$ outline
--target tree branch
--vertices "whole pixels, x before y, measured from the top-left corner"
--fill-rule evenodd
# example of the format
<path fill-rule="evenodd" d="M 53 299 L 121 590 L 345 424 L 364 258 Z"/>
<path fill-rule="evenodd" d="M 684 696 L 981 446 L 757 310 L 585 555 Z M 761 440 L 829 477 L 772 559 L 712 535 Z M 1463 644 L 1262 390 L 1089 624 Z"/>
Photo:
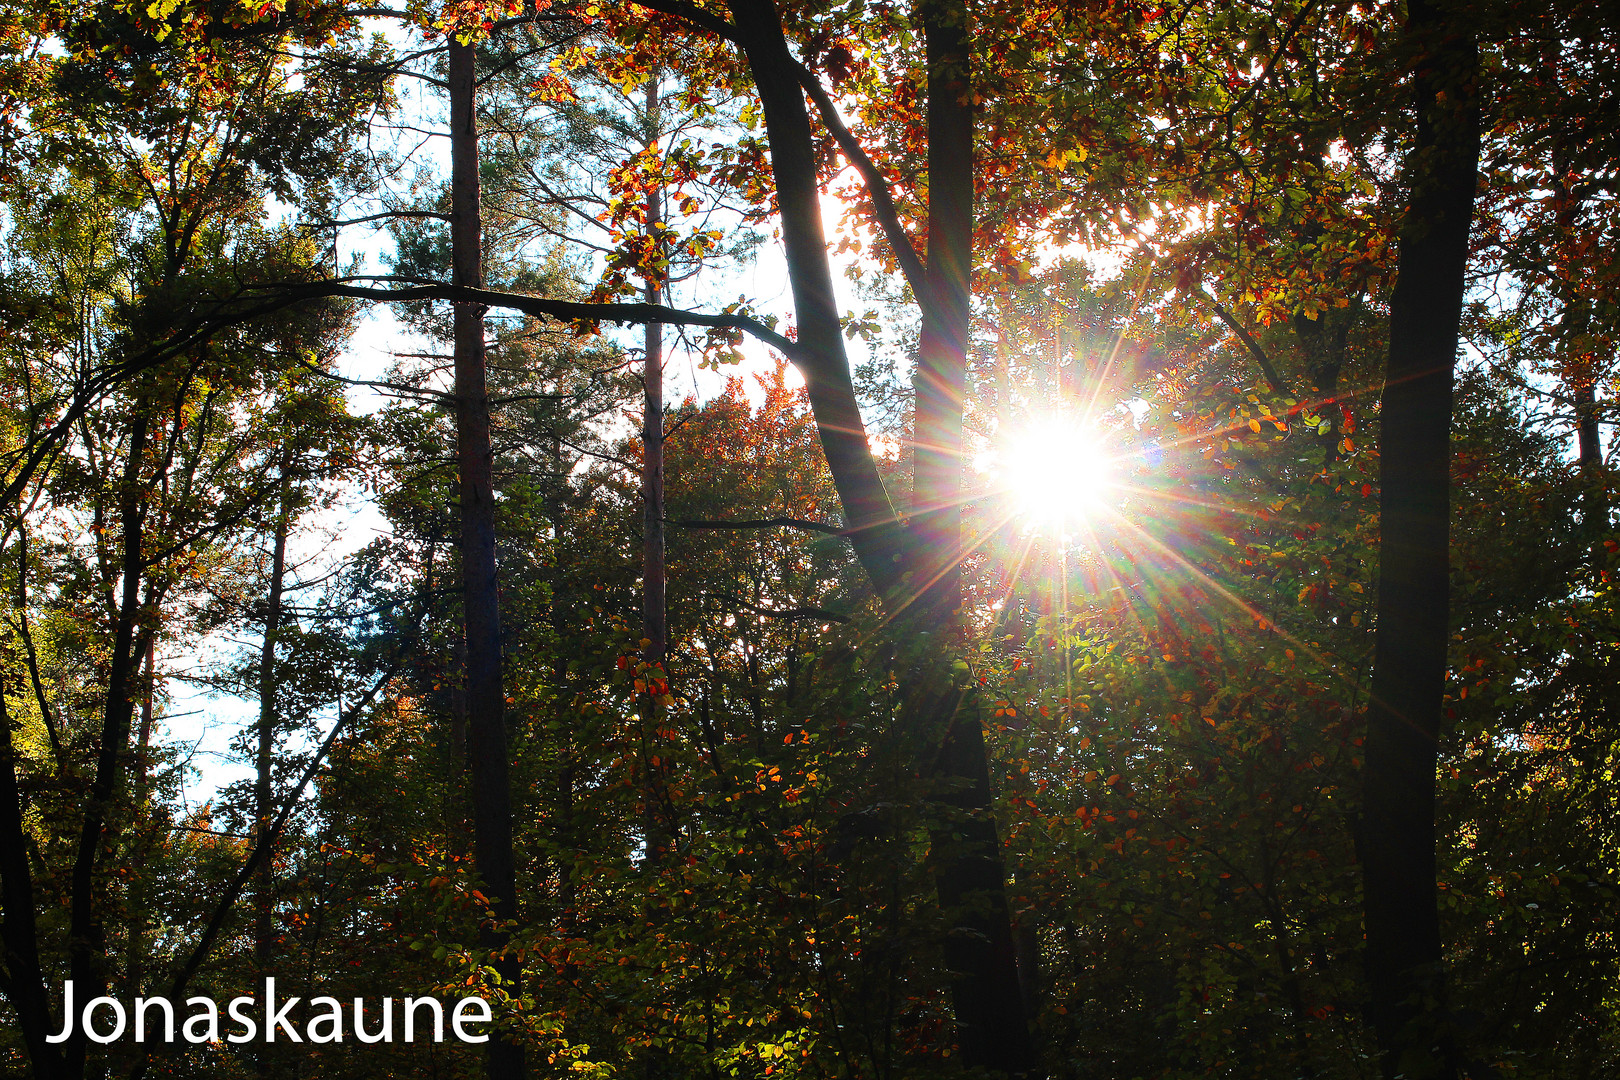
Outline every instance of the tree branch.
<path fill-rule="evenodd" d="M 393 210 L 350 219 L 332 220 L 299 223 L 300 228 L 314 229 L 347 226 L 381 220 L 391 220 L 401 218 L 414 218 L 447 221 L 451 219 L 449 214 L 435 211 L 417 210 Z"/>
<path fill-rule="evenodd" d="M 401 659 L 388 669 L 349 710 L 342 714 L 319 746 L 294 789 L 287 795 L 275 820 L 257 838 L 249 855 L 219 899 L 201 936 L 172 982 L 168 994 L 169 1001 L 180 1001 L 187 985 L 204 960 L 246 885 L 268 853 L 270 846 L 278 839 L 297 806 L 306 787 L 318 771 L 337 738 L 349 724 L 406 665 Z M 131 1073 L 132 1080 L 138 1080 L 145 1072 L 147 1052 L 144 1046 Z"/>
<path fill-rule="evenodd" d="M 706 10 L 684 0 L 635 0 L 639 6 L 678 18 L 697 28 L 705 30 L 734 43 L 738 43 L 736 27 L 715 13 Z"/>
<path fill-rule="evenodd" d="M 1289 389 L 1277 372 L 1270 359 L 1258 343 L 1227 308 L 1207 292 L 1198 289 L 1196 294 L 1209 303 L 1217 316 L 1229 327 L 1245 346 L 1270 384 L 1274 392 L 1287 393 Z"/>
<path fill-rule="evenodd" d="M 747 316 L 692 312 L 657 304 L 637 303 L 595 303 L 560 300 L 494 290 L 439 283 L 417 284 L 391 289 L 350 284 L 354 279 L 340 279 L 285 287 L 285 293 L 243 318 L 267 313 L 308 300 L 327 298 L 345 298 L 394 303 L 434 300 L 480 304 L 563 321 L 577 321 L 700 326 L 741 331 L 778 350 L 795 363 L 802 364 L 808 359 L 807 351 L 792 340 Z"/>
<path fill-rule="evenodd" d="M 823 620 L 847 624 L 851 621 L 849 617 L 826 609 L 814 606 L 803 606 L 786 609 L 771 609 L 758 606 L 731 594 L 715 594 L 717 599 L 759 616 L 787 621 Z"/>
<path fill-rule="evenodd" d="M 776 527 L 790 527 L 838 536 L 845 535 L 845 530 L 838 526 L 818 521 L 788 517 L 775 517 L 763 519 L 665 519 L 667 524 L 679 527 L 693 529 L 750 529 Z"/>
<path fill-rule="evenodd" d="M 889 182 L 846 126 L 818 77 L 802 63 L 795 63 L 799 82 L 816 107 L 824 126 L 851 163 L 861 175 L 873 208 L 874 216 L 895 254 L 897 262 L 920 305 L 927 306 L 929 302 L 924 265 L 909 235 L 902 226 L 889 189 Z"/>

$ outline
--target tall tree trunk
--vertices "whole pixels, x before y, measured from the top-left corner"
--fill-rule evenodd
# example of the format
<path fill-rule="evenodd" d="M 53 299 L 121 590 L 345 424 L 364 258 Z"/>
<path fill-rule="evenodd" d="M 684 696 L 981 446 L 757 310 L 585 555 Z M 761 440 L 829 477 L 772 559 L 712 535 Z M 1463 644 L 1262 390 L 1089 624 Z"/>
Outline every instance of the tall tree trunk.
<path fill-rule="evenodd" d="M 134 761 L 135 789 L 133 803 L 135 818 L 132 830 L 135 836 L 132 848 L 135 859 L 143 861 L 152 841 L 148 802 L 151 796 L 150 765 L 150 744 L 155 722 L 155 662 L 156 636 L 147 641 L 141 682 L 145 692 L 142 698 Z M 138 861 L 129 881 L 125 915 L 126 923 L 125 959 L 123 981 L 126 1000 L 133 1000 L 143 989 L 146 946 L 146 909 L 148 901 L 147 879 Z"/>
<path fill-rule="evenodd" d="M 39 956 L 37 920 L 21 794 L 18 782 L 18 762 L 12 735 L 12 724 L 4 693 L 4 686 L 0 683 L 0 902 L 0 940 L 3 944 L 6 993 L 17 1018 L 35 1077 L 39 1080 L 58 1080 L 69 1076 L 63 1055 L 46 1039 L 62 1029 L 54 1019 Z"/>
<path fill-rule="evenodd" d="M 923 0 L 921 7 L 927 68 L 929 223 L 915 411 L 913 514 L 909 535 L 916 600 L 912 617 L 901 622 L 915 631 L 943 628 L 946 647 L 960 645 L 962 590 L 961 492 L 964 401 L 970 328 L 974 176 L 967 9 L 962 0 Z M 994 817 L 986 747 L 978 709 L 950 684 L 946 650 L 940 650 L 925 692 L 914 697 L 923 729 L 947 732 L 938 769 L 954 785 L 950 803 L 959 816 L 954 826 L 935 835 L 935 878 L 941 904 L 954 921 L 945 945 L 946 965 L 953 974 L 952 997 L 965 1064 L 1015 1075 L 1027 1073 L 1033 1063 L 1005 887 L 1005 871 Z"/>
<path fill-rule="evenodd" d="M 277 714 L 276 703 L 276 645 L 281 623 L 288 529 L 288 497 L 287 464 L 283 460 L 279 508 L 274 528 L 272 554 L 257 683 L 259 706 L 256 757 L 255 809 L 257 834 L 262 837 L 268 832 L 277 809 L 273 801 L 272 772 Z M 261 977 L 270 971 L 274 883 L 273 852 L 267 852 L 258 872 L 255 893 L 254 951 L 255 967 Z M 267 1055 L 259 1055 L 260 1072 L 268 1066 Z"/>
<path fill-rule="evenodd" d="M 643 634 L 648 643 L 643 650 L 643 659 L 650 664 L 663 664 L 667 649 L 667 615 L 666 598 L 667 578 L 664 515 L 663 350 L 661 324 L 649 323 L 645 326 L 644 401 L 642 492 L 644 507 Z M 661 289 L 650 284 L 644 291 L 646 303 L 659 304 Z M 657 196 L 649 196 L 649 206 L 658 201 Z"/>
<path fill-rule="evenodd" d="M 960 565 L 962 444 L 971 293 L 973 166 L 972 113 L 967 101 L 968 66 L 964 5 L 958 0 L 921 0 L 927 68 L 928 208 L 926 295 L 919 298 L 922 319 L 915 388 L 913 511 L 909 531 L 923 578 L 913 581 L 914 601 L 927 625 L 955 625 L 962 598 Z"/>
<path fill-rule="evenodd" d="M 1584 371 L 1578 373 L 1572 386 L 1577 438 L 1578 461 L 1583 477 L 1591 481 L 1600 474 L 1604 459 L 1596 399 L 1596 380 L 1592 369 L 1594 365 L 1588 360 Z"/>
<path fill-rule="evenodd" d="M 1565 368 L 1573 401 L 1580 479 L 1582 483 L 1580 529 L 1584 544 L 1590 549 L 1596 548 L 1608 528 L 1609 512 L 1608 480 L 1604 468 L 1604 456 L 1596 392 L 1597 357 L 1587 353 Z M 1585 300 L 1581 298 L 1570 302 L 1584 307 Z"/>
<path fill-rule="evenodd" d="M 1457 348 L 1479 150 L 1476 47 L 1460 16 L 1427 0 L 1411 0 L 1405 37 L 1411 50 L 1418 121 L 1416 140 L 1408 162 L 1412 199 L 1401 233 L 1397 283 L 1390 302 L 1390 341 L 1381 417 L 1381 553 L 1373 677 L 1365 748 L 1362 856 L 1371 1023 L 1386 1077 L 1450 1077 L 1456 1074 L 1456 1047 L 1448 1029 L 1436 887 L 1435 780 L 1447 654 L 1450 431 L 1454 358 Z"/>
<path fill-rule="evenodd" d="M 667 790 L 667 755 L 661 752 L 663 709 L 654 692 L 654 683 L 662 678 L 667 649 L 666 554 L 664 519 L 664 348 L 661 324 L 650 322 L 644 326 L 644 386 L 642 491 L 644 532 L 642 614 L 647 693 L 642 722 L 643 825 L 648 863 L 655 869 L 671 845 L 674 824 L 662 810 Z M 659 152 L 660 102 L 657 76 L 649 78 L 645 88 L 644 117 L 648 153 Z M 645 227 L 654 252 L 660 249 L 659 235 L 665 211 L 662 188 L 651 186 L 645 200 Z M 663 291 L 655 267 L 649 267 L 643 293 L 647 304 L 659 304 Z M 662 1075 L 662 1058 L 654 1054 L 648 1059 L 646 1076 Z"/>
<path fill-rule="evenodd" d="M 937 836 L 936 883 L 942 903 L 958 920 L 945 948 L 966 1064 L 1016 1074 L 1031 1068 L 1028 1033 L 1019 994 L 998 839 L 988 810 L 991 792 L 982 726 L 960 690 L 951 686 L 946 646 L 961 597 L 959 569 L 962 398 L 967 340 L 972 223 L 971 113 L 966 101 L 966 12 L 961 4 L 946 4 L 925 11 L 930 68 L 930 264 L 927 289 L 946 298 L 918 297 L 924 311 L 924 354 L 918 381 L 916 516 L 911 529 L 901 529 L 873 459 L 852 386 L 827 254 L 808 111 L 775 6 L 770 0 L 732 0 L 734 23 L 764 109 L 800 345 L 810 354 L 801 371 L 856 554 L 894 620 L 891 631 L 908 655 L 933 658 L 917 664 L 908 681 L 907 722 L 945 735 L 936 769 L 957 782 L 950 797 L 957 824 Z"/>
<path fill-rule="evenodd" d="M 903 581 L 901 538 L 897 517 L 873 458 L 855 394 L 837 306 L 821 212 L 817 167 L 808 112 L 796 74 L 797 62 L 788 48 L 773 0 L 731 0 L 735 28 L 763 106 L 781 222 L 784 251 L 797 325 L 796 341 L 806 353 L 800 369 L 855 553 L 878 593 L 889 600 L 897 596 Z"/>
<path fill-rule="evenodd" d="M 1580 477 L 1583 482 L 1581 528 L 1589 547 L 1606 530 L 1608 514 L 1606 481 L 1602 474 L 1603 452 L 1596 393 L 1598 366 L 1591 336 L 1591 302 L 1585 291 L 1590 286 L 1578 251 L 1583 237 L 1579 221 L 1582 199 L 1575 189 L 1576 171 L 1570 161 L 1565 138 L 1556 136 L 1551 150 L 1557 250 L 1553 262 L 1557 292 L 1562 303 L 1558 340 L 1560 375 L 1572 398 Z M 1552 58 L 1553 69 L 1559 67 L 1557 57 Z"/>
<path fill-rule="evenodd" d="M 135 707 L 136 665 L 151 632 L 150 626 L 141 626 L 141 588 L 145 566 L 142 553 L 146 504 L 139 471 L 147 448 L 149 432 L 148 402 L 137 398 L 125 467 L 120 482 L 121 562 L 121 592 L 116 616 L 98 752 L 71 878 L 69 945 L 69 974 L 80 1002 L 105 994 L 107 983 L 105 930 L 95 902 L 96 873 L 120 784 L 127 766 L 128 748 Z M 77 1027 L 64 1047 L 68 1076 L 83 1076 L 88 1045 L 82 1029 Z"/>
<path fill-rule="evenodd" d="M 667 650 L 666 563 L 664 516 L 664 447 L 663 340 L 661 323 L 649 322 L 644 326 L 644 394 L 642 492 L 644 513 L 643 635 L 648 641 L 642 658 L 649 664 L 662 664 Z M 644 94 L 650 149 L 657 149 L 660 110 L 658 80 L 650 77 Z M 650 236 L 657 238 L 664 214 L 662 190 L 654 186 L 646 196 L 646 227 Z M 650 275 L 644 287 L 644 299 L 649 305 L 660 304 L 663 290 L 658 280 Z"/>
<path fill-rule="evenodd" d="M 496 561 L 491 429 L 484 341 L 484 306 L 458 303 L 454 310 L 454 358 L 465 643 L 465 675 L 475 860 L 497 922 L 514 920 L 517 912 L 510 786 L 501 663 L 500 619 Z M 482 287 L 480 194 L 476 113 L 475 46 L 451 39 L 449 54 L 453 282 L 459 286 Z M 521 1080 L 526 1070 L 521 1043 L 497 1036 L 488 1045 L 487 1070 L 491 1080 Z M 521 962 L 505 952 L 508 933 L 497 927 L 484 932 L 483 945 L 501 955 L 493 965 L 504 991 L 515 999 L 520 993 Z"/>

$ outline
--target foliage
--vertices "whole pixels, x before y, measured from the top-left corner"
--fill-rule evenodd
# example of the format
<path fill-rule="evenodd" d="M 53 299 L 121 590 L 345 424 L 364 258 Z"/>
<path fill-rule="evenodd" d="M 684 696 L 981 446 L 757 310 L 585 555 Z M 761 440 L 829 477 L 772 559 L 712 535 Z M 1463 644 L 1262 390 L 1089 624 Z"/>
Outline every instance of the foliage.
<path fill-rule="evenodd" d="M 267 971 L 300 997 L 488 996 L 535 1077 L 968 1077 L 953 998 L 963 909 L 936 896 L 940 868 L 969 848 L 974 815 L 916 693 L 921 678 L 985 733 L 1022 998 L 1050 1077 L 1373 1077 L 1380 1073 L 1364 965 L 1362 784 L 1383 524 L 1379 518 L 1388 315 L 1412 187 L 1411 53 L 1397 8 L 1333 2 L 1135 4 L 766 4 L 827 100 L 807 163 L 837 224 L 831 245 L 870 312 L 839 311 L 891 412 L 871 463 L 886 484 L 912 479 L 923 346 L 907 259 L 927 260 L 934 201 L 925 25 L 965 20 L 975 206 L 961 546 L 900 567 L 961 566 L 959 627 L 922 625 L 856 559 L 805 353 L 754 363 L 666 414 L 668 657 L 649 665 L 639 631 L 642 507 L 634 349 L 586 315 L 660 285 L 694 312 L 752 318 L 675 347 L 669 370 L 741 359 L 737 325 L 803 343 L 762 280 L 783 214 L 760 71 L 730 41 L 745 6 L 605 3 L 348 10 L 329 4 L 68 5 L 11 2 L 0 12 L 6 260 L 0 266 L 0 466 L 11 492 L 0 537 L 0 870 L 5 898 L 0 1061 L 19 1076 L 480 1076 L 477 1048 L 443 1045 L 69 1045 L 45 1059 L 26 1034 L 74 976 L 119 997 L 246 993 Z M 1608 1077 L 1620 1056 L 1617 537 L 1607 435 L 1614 371 L 1615 40 L 1608 9 L 1572 2 L 1479 10 L 1486 126 L 1463 355 L 1452 410 L 1450 643 L 1438 771 L 1438 895 L 1450 990 L 1439 1011 L 1465 1076 Z M 436 164 L 405 152 L 412 129 L 438 123 L 445 45 L 477 46 L 485 294 L 577 305 L 567 322 L 497 306 L 486 327 L 518 916 L 503 923 L 475 860 L 453 386 L 445 376 L 454 292 L 414 293 L 398 311 L 410 337 L 372 387 L 393 397 L 362 416 L 340 386 L 362 311 L 338 285 L 441 286 L 452 279 L 454 196 Z M 176 699 L 188 681 L 265 705 L 233 733 L 240 760 L 264 767 L 278 832 L 254 783 L 228 784 L 201 806 Z M 1106 460 L 1057 462 L 1033 500 L 1003 464 L 1013 439 L 1051 425 L 1088 430 Z M 346 222 L 379 224 L 387 273 L 338 253 Z M 387 524 L 369 545 L 335 543 L 335 516 L 361 500 Z M 1083 504 L 1060 506 L 1066 479 L 1095 466 L 1108 478 Z M 914 542 L 938 507 L 917 504 L 893 528 Z M 281 623 L 277 546 L 294 553 Z M 525 972 L 515 995 L 495 975 L 508 956 Z"/>

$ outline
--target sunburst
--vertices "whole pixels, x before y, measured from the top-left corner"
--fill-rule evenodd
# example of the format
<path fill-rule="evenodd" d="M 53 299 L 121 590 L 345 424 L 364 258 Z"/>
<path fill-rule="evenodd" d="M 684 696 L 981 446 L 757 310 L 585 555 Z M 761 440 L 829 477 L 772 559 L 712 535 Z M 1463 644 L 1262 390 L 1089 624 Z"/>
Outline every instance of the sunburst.
<path fill-rule="evenodd" d="M 990 463 L 992 479 L 1014 517 L 1036 527 L 1061 531 L 1095 522 L 1119 493 L 1119 463 L 1097 427 L 1071 416 L 1050 414 L 1033 417 L 1004 429 L 997 441 Z"/>

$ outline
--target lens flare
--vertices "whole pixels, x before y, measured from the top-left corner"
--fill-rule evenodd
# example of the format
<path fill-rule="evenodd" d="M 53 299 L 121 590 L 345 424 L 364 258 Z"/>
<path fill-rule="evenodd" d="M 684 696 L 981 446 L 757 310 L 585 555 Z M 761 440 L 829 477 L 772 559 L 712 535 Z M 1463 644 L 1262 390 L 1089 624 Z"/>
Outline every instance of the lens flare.
<path fill-rule="evenodd" d="M 1114 461 L 1094 431 L 1071 420 L 1041 417 L 1007 431 L 995 456 L 993 469 L 998 487 L 1005 493 L 1018 517 L 1037 525 L 1061 527 L 1093 517 L 1102 510 L 1114 485 Z"/>

